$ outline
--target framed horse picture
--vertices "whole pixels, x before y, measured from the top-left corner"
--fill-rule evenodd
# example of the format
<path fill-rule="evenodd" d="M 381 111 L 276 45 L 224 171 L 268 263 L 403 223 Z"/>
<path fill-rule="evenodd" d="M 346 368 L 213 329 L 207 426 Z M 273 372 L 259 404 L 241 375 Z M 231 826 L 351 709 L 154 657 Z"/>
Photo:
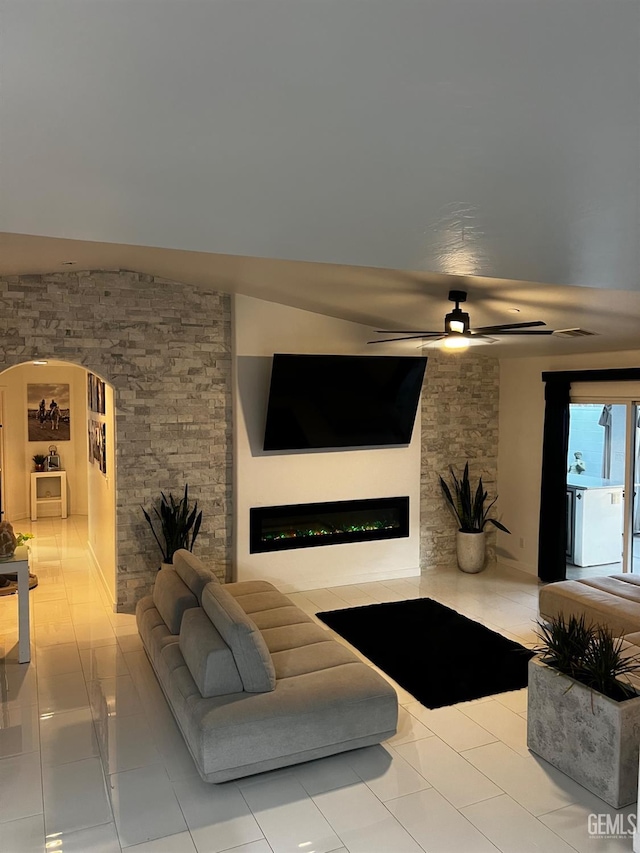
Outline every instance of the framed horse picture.
<path fill-rule="evenodd" d="M 50 442 L 54 437 L 56 442 L 70 441 L 70 393 L 68 384 L 42 383 L 42 384 L 27 384 L 27 424 L 29 441 L 43 441 Z"/>

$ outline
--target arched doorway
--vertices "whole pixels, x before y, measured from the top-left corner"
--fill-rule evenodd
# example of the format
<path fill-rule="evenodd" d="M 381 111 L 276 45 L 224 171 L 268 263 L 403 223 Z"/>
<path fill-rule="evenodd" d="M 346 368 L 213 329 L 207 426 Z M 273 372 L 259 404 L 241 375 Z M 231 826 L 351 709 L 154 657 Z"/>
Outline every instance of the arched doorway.
<path fill-rule="evenodd" d="M 114 394 L 110 385 L 81 366 L 58 360 L 35 359 L 8 368 L 1 373 L 3 459 L 0 470 L 3 519 L 11 522 L 17 530 L 28 529 L 36 534 L 33 547 L 39 550 L 39 559 L 46 558 L 46 546 L 37 543 L 38 523 L 43 530 L 64 515 L 61 489 L 65 490 L 67 516 L 75 521 L 59 527 L 62 536 L 68 530 L 69 549 L 79 539 L 86 548 L 112 605 L 117 601 L 116 576 L 115 456 L 114 449 Z M 36 462 L 51 457 L 51 470 L 59 465 L 60 477 L 35 471 Z"/>

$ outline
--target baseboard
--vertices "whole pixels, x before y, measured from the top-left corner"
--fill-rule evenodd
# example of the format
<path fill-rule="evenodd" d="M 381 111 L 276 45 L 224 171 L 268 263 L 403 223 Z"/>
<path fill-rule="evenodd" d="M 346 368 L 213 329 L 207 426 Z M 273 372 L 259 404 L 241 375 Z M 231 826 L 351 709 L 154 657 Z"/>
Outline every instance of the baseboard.
<path fill-rule="evenodd" d="M 94 566 L 97 571 L 102 587 L 106 594 L 108 600 L 114 612 L 116 612 L 116 603 L 113 599 L 105 578 L 104 577 L 101 567 L 90 542 L 87 542 L 88 551 Z"/>
<path fill-rule="evenodd" d="M 265 574 L 262 579 L 271 581 L 284 594 L 322 588 L 328 588 L 373 582 L 379 582 L 420 576 L 421 572 L 420 567 L 391 570 L 387 569 L 379 572 L 367 571 L 355 574 L 350 572 L 348 576 L 342 575 L 338 576 L 330 574 L 325 575 L 315 574 L 312 578 L 293 583 L 276 578 L 270 578 Z"/>
<path fill-rule="evenodd" d="M 498 557 L 496 562 L 534 576 L 538 576 L 538 570 L 536 566 L 519 561 L 504 557 Z"/>

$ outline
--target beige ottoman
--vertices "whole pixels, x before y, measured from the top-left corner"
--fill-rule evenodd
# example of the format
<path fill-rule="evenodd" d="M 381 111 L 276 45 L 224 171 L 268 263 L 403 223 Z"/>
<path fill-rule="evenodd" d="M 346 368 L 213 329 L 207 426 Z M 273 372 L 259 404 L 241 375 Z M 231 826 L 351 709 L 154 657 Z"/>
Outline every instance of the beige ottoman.
<path fill-rule="evenodd" d="M 577 581 L 573 580 L 548 584 L 539 591 L 539 606 L 541 618 L 546 619 L 562 614 L 566 617 L 585 615 L 588 622 L 607 625 L 617 637 L 640 631 L 640 577 L 630 574 L 621 574 L 608 577 L 592 578 Z"/>

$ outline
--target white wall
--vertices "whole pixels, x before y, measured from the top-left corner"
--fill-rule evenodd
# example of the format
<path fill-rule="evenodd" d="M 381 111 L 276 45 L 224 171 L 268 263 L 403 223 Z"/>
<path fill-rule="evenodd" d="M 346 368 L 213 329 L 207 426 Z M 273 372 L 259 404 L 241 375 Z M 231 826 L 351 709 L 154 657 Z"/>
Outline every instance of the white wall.
<path fill-rule="evenodd" d="M 406 448 L 265 455 L 261 451 L 272 357 L 274 352 L 297 353 L 372 354 L 365 344 L 371 330 L 360 325 L 242 296 L 234 297 L 234 459 L 235 559 L 238 580 L 257 578 L 269 579 L 284 591 L 298 590 L 419 574 L 420 410 L 417 416 L 411 444 Z M 257 506 L 393 496 L 410 495 L 410 537 L 402 539 L 336 545 L 260 554 L 249 554 L 249 508 Z"/>
<path fill-rule="evenodd" d="M 503 522 L 511 531 L 511 536 L 498 532 L 497 552 L 498 558 L 537 575 L 538 539 L 544 410 L 544 385 L 541 378 L 542 372 L 547 370 L 596 369 L 627 367 L 640 367 L 640 351 L 550 357 L 502 359 L 501 363 L 498 471 L 498 484 L 499 502 Z M 609 383 L 597 383 L 597 391 L 605 395 L 614 389 Z M 617 391 L 625 390 L 616 384 Z M 633 383 L 634 394 L 638 383 Z M 564 517 L 557 522 L 564 524 Z M 589 387 L 593 392 L 595 383 Z"/>
<path fill-rule="evenodd" d="M 28 363 L 7 370 L 0 374 L 0 387 L 4 392 L 4 448 L 5 452 L 3 478 L 5 518 L 9 521 L 30 517 L 30 474 L 33 470 L 32 456 L 37 453 L 48 454 L 49 445 L 56 444 L 61 459 L 61 463 L 67 473 L 69 513 L 86 515 L 88 511 L 86 465 L 86 371 L 82 368 L 67 364 L 35 365 Z M 27 384 L 64 383 L 70 386 L 71 441 L 59 441 L 53 433 L 43 441 L 29 441 L 27 426 Z M 40 516 L 46 515 L 46 507 L 38 512 Z"/>
<path fill-rule="evenodd" d="M 115 428 L 113 387 L 106 383 L 105 390 L 105 415 L 100 415 L 94 412 L 87 413 L 87 417 L 106 424 L 107 471 L 105 476 L 96 462 L 89 464 L 87 456 L 88 508 L 88 544 L 97 566 L 102 575 L 103 581 L 112 601 L 116 602 L 115 518 Z"/>

